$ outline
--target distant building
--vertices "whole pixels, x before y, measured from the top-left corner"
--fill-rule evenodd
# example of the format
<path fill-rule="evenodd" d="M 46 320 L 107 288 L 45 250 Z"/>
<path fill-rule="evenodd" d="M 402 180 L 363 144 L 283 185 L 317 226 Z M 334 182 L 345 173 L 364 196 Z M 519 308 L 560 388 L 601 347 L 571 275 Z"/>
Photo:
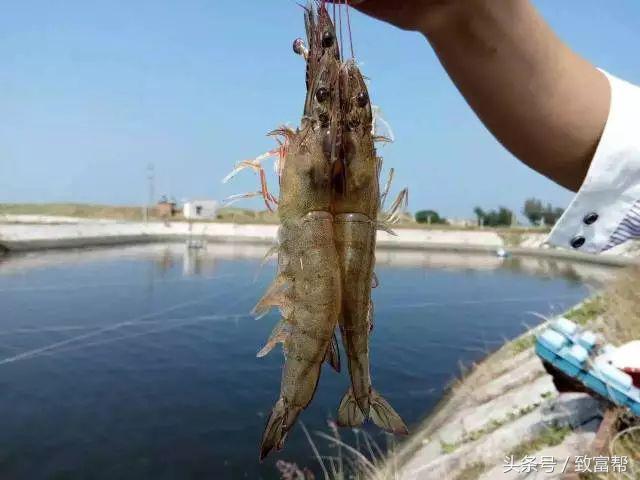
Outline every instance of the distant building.
<path fill-rule="evenodd" d="M 477 220 L 464 219 L 454 218 L 450 218 L 446 220 L 448 224 L 455 227 L 470 227 L 477 226 L 478 223 Z"/>
<path fill-rule="evenodd" d="M 173 217 L 177 212 L 177 205 L 175 200 L 168 200 L 164 195 L 155 207 L 155 213 L 159 218 L 167 219 Z"/>
<path fill-rule="evenodd" d="M 213 200 L 194 200 L 185 202 L 183 208 L 183 214 L 186 220 L 194 220 L 215 219 L 219 206 L 218 202 Z"/>

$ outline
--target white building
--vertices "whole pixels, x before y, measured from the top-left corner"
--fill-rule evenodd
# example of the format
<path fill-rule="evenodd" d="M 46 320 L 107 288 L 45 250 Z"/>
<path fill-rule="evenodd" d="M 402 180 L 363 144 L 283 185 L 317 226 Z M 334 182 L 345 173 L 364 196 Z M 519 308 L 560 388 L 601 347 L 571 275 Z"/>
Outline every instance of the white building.
<path fill-rule="evenodd" d="M 184 203 L 183 212 L 185 219 L 192 220 L 215 219 L 219 205 L 217 201 L 211 200 L 192 200 Z"/>
<path fill-rule="evenodd" d="M 478 223 L 477 220 L 468 219 L 460 218 L 449 218 L 448 217 L 447 222 L 450 226 L 465 228 L 463 227 L 470 227 L 477 226 Z"/>

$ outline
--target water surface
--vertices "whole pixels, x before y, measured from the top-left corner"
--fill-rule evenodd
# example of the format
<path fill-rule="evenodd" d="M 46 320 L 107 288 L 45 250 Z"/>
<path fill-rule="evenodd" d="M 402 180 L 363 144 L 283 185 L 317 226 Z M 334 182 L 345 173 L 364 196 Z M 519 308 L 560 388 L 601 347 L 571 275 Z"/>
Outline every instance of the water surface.
<path fill-rule="evenodd" d="M 282 357 L 279 349 L 261 360 L 254 357 L 278 319 L 275 312 L 257 321 L 247 315 L 272 278 L 275 266 L 269 263 L 254 281 L 264 248 L 245 245 L 209 245 L 207 251 L 189 252 L 181 245 L 154 245 L 122 248 L 42 253 L 5 257 L 0 260 L 0 407 L 3 419 L 0 435 L 0 478 L 175 479 L 276 478 L 274 460 L 283 459 L 317 469 L 313 453 L 299 426 L 292 432 L 283 451 L 258 464 L 258 447 L 265 419 L 278 395 Z M 612 273 L 605 268 L 528 258 L 503 260 L 489 256 L 411 252 L 379 252 L 377 273 L 381 284 L 374 292 L 376 315 L 371 343 L 374 384 L 412 427 L 436 404 L 448 382 L 459 373 L 459 363 L 471 363 L 540 320 L 539 316 L 557 313 L 585 298 L 591 286 Z M 329 431 L 327 424 L 347 386 L 347 376 L 324 369 L 315 399 L 300 418 L 310 431 Z M 316 438 L 322 452 L 332 453 L 324 440 Z M 376 440 L 384 446 L 386 438 L 370 429 Z"/>

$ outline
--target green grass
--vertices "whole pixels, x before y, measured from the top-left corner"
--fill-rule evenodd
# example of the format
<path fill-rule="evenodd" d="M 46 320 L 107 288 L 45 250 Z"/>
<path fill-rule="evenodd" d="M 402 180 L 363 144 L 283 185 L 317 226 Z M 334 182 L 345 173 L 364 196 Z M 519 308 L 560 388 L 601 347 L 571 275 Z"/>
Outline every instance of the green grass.
<path fill-rule="evenodd" d="M 458 448 L 459 444 L 460 443 L 450 443 L 443 441 L 440 442 L 441 446 L 441 452 L 444 454 L 448 454 L 452 453 Z"/>
<path fill-rule="evenodd" d="M 561 444 L 564 440 L 572 431 L 570 427 L 566 426 L 562 427 L 556 426 L 550 426 L 543 431 L 540 435 L 528 441 L 522 442 L 509 452 L 508 456 L 512 455 L 516 459 L 520 459 L 526 456 L 534 453 L 544 448 L 555 446 Z"/>
<path fill-rule="evenodd" d="M 579 307 L 568 312 L 563 316 L 581 325 L 585 325 L 596 319 L 600 316 L 603 315 L 606 310 L 607 303 L 602 296 L 598 295 L 589 299 L 582 303 Z"/>
<path fill-rule="evenodd" d="M 522 352 L 531 348 L 535 345 L 535 335 L 531 334 L 526 334 L 515 340 L 509 346 L 510 350 L 514 355 Z"/>
<path fill-rule="evenodd" d="M 481 462 L 476 462 L 466 467 L 456 476 L 454 480 L 475 480 L 483 473 L 487 470 L 487 465 Z"/>
<path fill-rule="evenodd" d="M 29 215 L 58 216 L 97 219 L 105 219 L 129 221 L 140 221 L 144 219 L 144 206 L 122 206 L 70 203 L 61 203 L 39 204 L 0 204 L 0 215 Z M 278 217 L 276 213 L 265 211 L 257 211 L 246 209 L 230 207 L 225 207 L 218 210 L 216 219 L 207 221 L 212 221 L 254 224 L 278 224 Z M 184 218 L 180 212 L 170 219 L 176 221 L 184 221 Z M 149 218 L 153 220 L 161 220 L 151 208 Z"/>
<path fill-rule="evenodd" d="M 548 391 L 546 392 L 545 392 L 540 395 L 542 399 L 546 399 L 544 400 L 551 398 L 554 394 L 554 392 Z"/>
<path fill-rule="evenodd" d="M 116 206 L 70 203 L 52 203 L 50 204 L 0 204 L 0 215 L 12 214 L 17 215 L 36 215 L 59 216 L 65 216 L 87 218 L 97 218 L 132 220 L 139 220 L 143 218 L 142 206 Z"/>

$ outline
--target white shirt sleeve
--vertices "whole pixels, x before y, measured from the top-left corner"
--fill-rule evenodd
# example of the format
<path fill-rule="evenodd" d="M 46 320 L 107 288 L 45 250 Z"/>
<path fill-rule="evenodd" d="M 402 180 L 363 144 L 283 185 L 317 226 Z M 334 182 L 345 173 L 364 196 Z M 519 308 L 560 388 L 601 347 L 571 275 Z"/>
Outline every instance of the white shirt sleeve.
<path fill-rule="evenodd" d="M 640 87 L 617 78 L 603 71 L 611 84 L 611 103 L 608 118 L 599 144 L 583 184 L 562 216 L 548 237 L 547 242 L 556 246 L 574 249 L 581 252 L 598 253 L 634 237 L 640 236 Z"/>

